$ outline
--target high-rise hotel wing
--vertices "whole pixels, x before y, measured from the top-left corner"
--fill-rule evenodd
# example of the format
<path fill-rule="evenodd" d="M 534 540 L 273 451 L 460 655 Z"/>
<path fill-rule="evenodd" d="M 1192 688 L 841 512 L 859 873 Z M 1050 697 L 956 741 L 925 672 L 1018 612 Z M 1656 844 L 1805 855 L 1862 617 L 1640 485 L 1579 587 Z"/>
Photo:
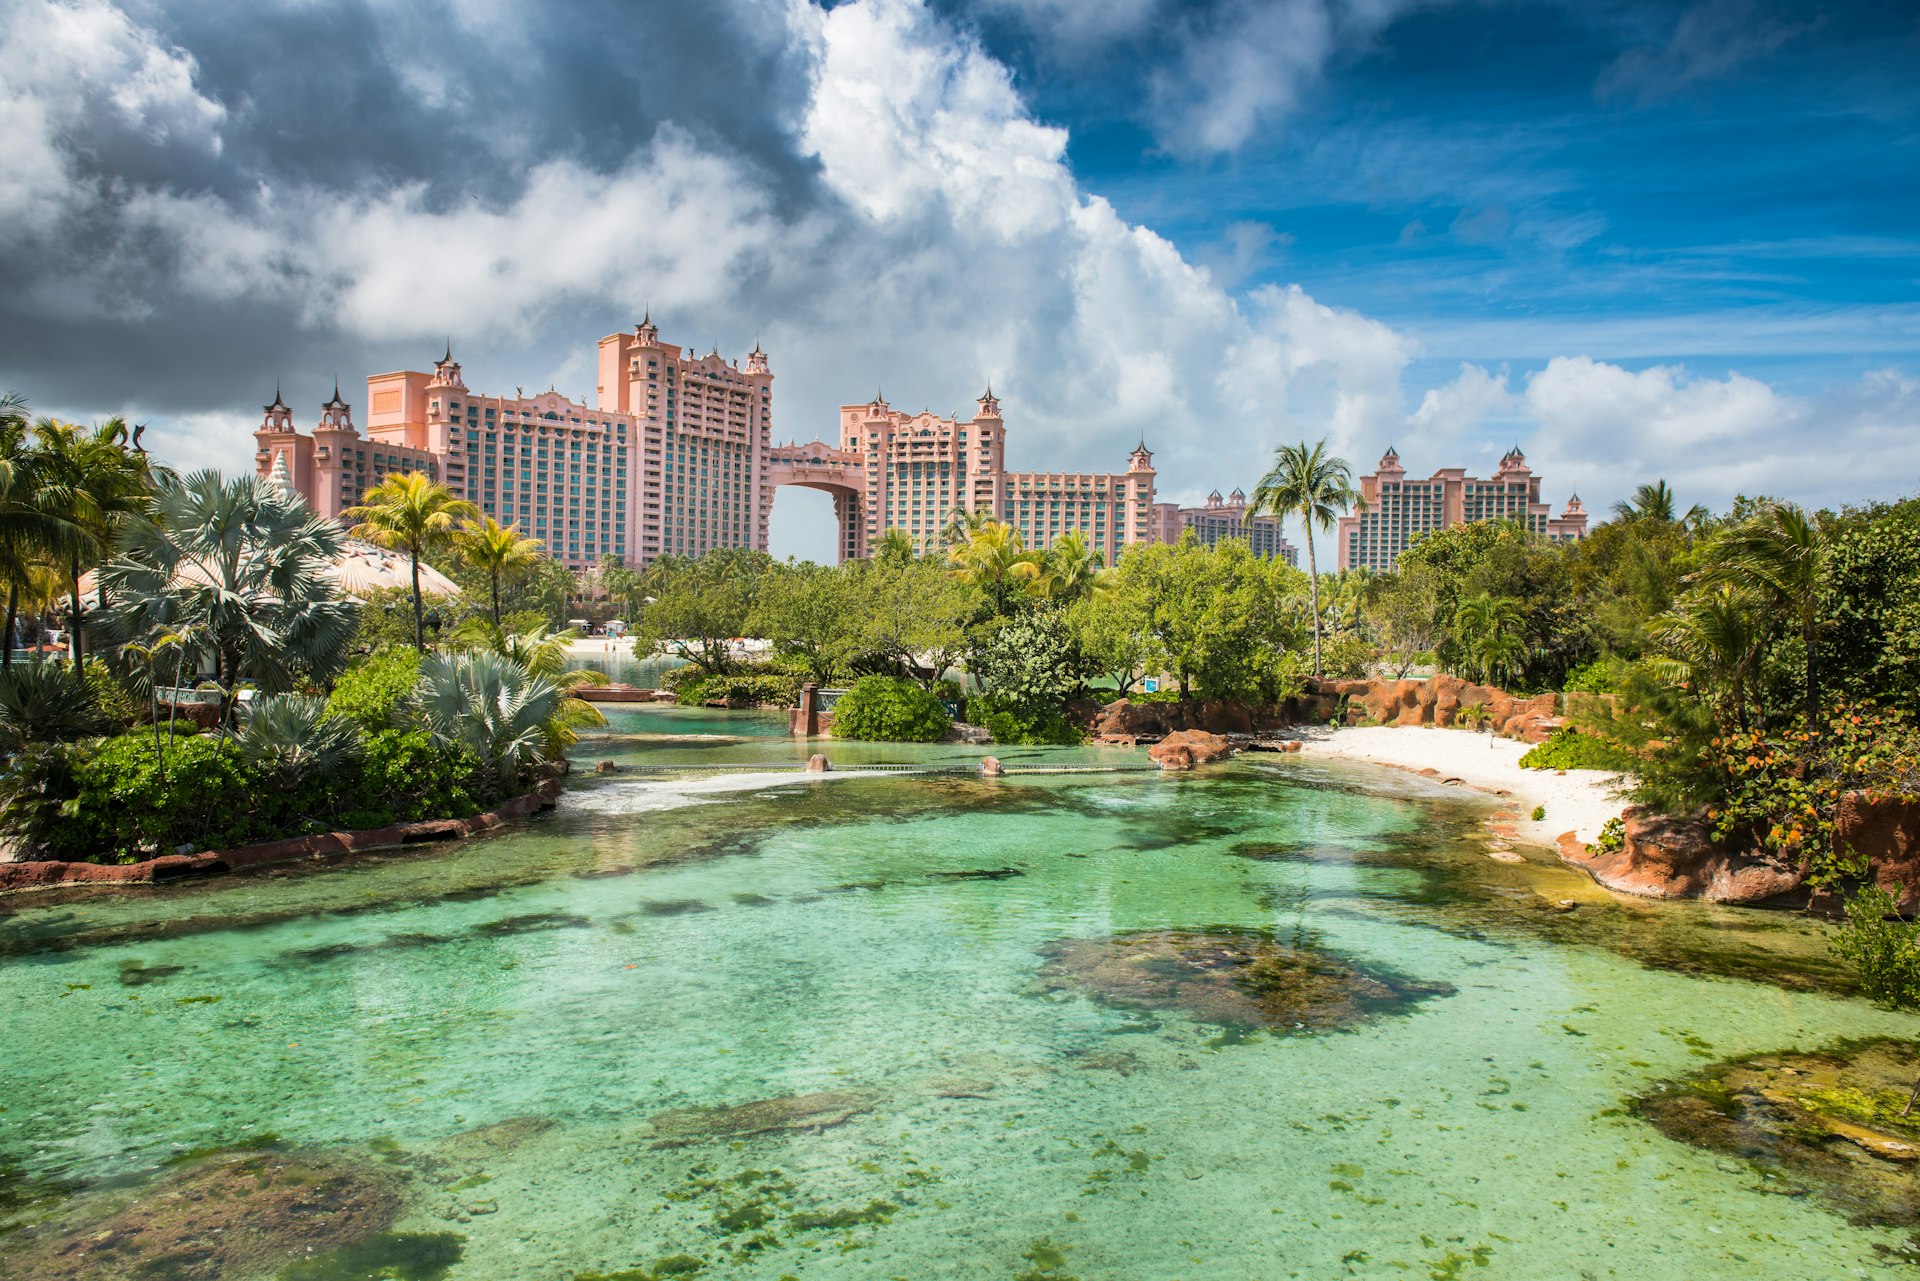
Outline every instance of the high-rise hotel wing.
<path fill-rule="evenodd" d="M 823 490 L 835 498 L 840 559 L 859 559 L 890 528 L 904 529 L 923 544 L 934 540 L 954 509 L 990 514 L 1019 528 L 1030 547 L 1046 548 L 1075 530 L 1111 564 L 1127 546 L 1152 542 L 1205 523 L 1155 499 L 1156 470 L 1143 440 L 1122 470 L 1110 473 L 1008 472 L 1005 467 L 1006 426 L 991 388 L 979 399 L 972 419 L 896 411 L 878 393 L 872 401 L 840 407 L 839 443 L 772 444 L 772 371 L 758 343 L 742 364 L 663 342 L 650 317 L 632 329 L 599 340 L 595 404 L 574 401 L 554 390 L 507 397 L 468 389 L 450 346 L 429 372 L 403 371 L 370 376 L 364 434 L 336 388 L 312 432 L 301 432 L 278 392 L 255 433 L 260 476 L 283 464 L 293 486 L 323 515 L 340 517 L 386 474 L 423 471 L 504 524 L 514 524 L 569 567 L 582 570 L 610 557 L 638 567 L 666 554 L 692 556 L 721 546 L 765 549 L 775 489 L 784 484 Z M 1266 521 L 1251 532 L 1261 554 L 1287 555 L 1276 525 Z M 1223 522 L 1201 531 L 1208 542 L 1228 532 Z"/>

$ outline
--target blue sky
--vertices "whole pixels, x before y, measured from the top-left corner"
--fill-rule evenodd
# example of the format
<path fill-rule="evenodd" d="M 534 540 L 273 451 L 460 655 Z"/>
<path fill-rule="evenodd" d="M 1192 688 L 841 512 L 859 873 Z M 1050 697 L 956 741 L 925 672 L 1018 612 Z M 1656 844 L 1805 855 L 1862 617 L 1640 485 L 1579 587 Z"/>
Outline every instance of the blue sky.
<path fill-rule="evenodd" d="M 594 340 L 651 312 L 669 340 L 740 355 L 760 339 L 773 358 L 778 436 L 832 436 L 835 406 L 884 386 L 900 408 L 966 412 L 988 380 L 1001 395 L 1014 467 L 1116 470 L 1142 435 L 1156 449 L 1162 492 L 1181 501 L 1253 483 L 1280 441 L 1325 436 L 1364 472 L 1391 441 L 1412 471 L 1486 467 L 1519 442 L 1557 505 L 1576 489 L 1593 510 L 1661 475 L 1690 503 L 1764 492 L 1824 505 L 1920 492 L 1920 10 L 1911 5 L 1537 0 L 1506 4 L 1371 0 L 721 0 L 579 0 L 533 7 L 512 0 L 0 0 L 0 370 L 41 411 L 88 419 L 119 412 L 152 423 L 147 442 L 177 466 L 248 467 L 259 411 L 277 380 L 309 420 L 333 382 L 430 362 L 450 333 L 474 387 L 547 386 L 591 398 Z M 830 555 L 824 496 L 793 492 L 775 507 L 774 551 Z"/>
<path fill-rule="evenodd" d="M 1806 391 L 1920 350 L 1920 11 L 1885 5 L 1741 4 L 1612 6 L 1529 3 L 1416 7 L 1330 59 L 1292 111 L 1266 119 L 1233 150 L 1187 151 L 1139 109 L 1169 51 L 1159 39 L 1059 51 L 1023 23 L 993 17 L 979 27 L 988 46 L 1014 66 L 1039 115 L 1071 130 L 1070 161 L 1084 184 L 1113 200 L 1121 215 L 1168 235 L 1193 260 L 1222 264 L 1240 287 L 1297 281 L 1314 295 L 1421 335 L 1429 359 L 1531 364 L 1572 348 L 1620 362 L 1676 360 L 1733 366 Z"/>

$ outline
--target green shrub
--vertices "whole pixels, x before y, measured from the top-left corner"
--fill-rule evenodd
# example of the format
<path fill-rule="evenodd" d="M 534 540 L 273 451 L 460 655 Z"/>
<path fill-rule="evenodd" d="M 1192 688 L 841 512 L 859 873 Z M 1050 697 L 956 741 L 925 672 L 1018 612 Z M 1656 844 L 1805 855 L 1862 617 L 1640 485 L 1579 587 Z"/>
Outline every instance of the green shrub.
<path fill-rule="evenodd" d="M 661 676 L 662 685 L 674 691 L 679 702 L 685 705 L 700 705 L 717 699 L 738 706 L 794 706 L 798 700 L 800 685 L 806 677 L 783 662 L 768 664 L 754 664 L 726 674 L 712 674 L 692 665 L 670 669 Z"/>
<path fill-rule="evenodd" d="M 935 695 L 911 681 L 881 676 L 862 677 L 833 707 L 833 732 L 837 737 L 883 741 L 931 742 L 941 739 L 951 727 L 951 718 Z"/>
<path fill-rule="evenodd" d="M 87 657 L 83 666 L 87 683 L 92 689 L 101 713 L 121 727 L 149 719 L 151 711 L 149 699 L 135 694 L 130 685 L 119 676 L 99 657 Z"/>
<path fill-rule="evenodd" d="M 1084 733 L 1069 721 L 1059 709 L 1048 709 L 1039 713 L 1025 713 L 1003 700 L 986 695 L 971 699 L 970 712 L 976 719 L 975 723 L 987 728 L 995 743 L 1026 746 L 1075 746 L 1084 742 Z"/>
<path fill-rule="evenodd" d="M 1612 692 L 1616 685 L 1611 662 L 1606 659 L 1597 659 L 1569 671 L 1562 685 L 1563 692 L 1581 692 L 1599 694 Z"/>
<path fill-rule="evenodd" d="M 1871 884 L 1858 890 L 1846 904 L 1846 921 L 1830 944 L 1835 955 L 1852 964 L 1858 972 L 1863 992 L 1875 1001 L 1894 1008 L 1920 1007 L 1920 926 L 1898 919 L 1896 895 Z"/>
<path fill-rule="evenodd" d="M 1519 763 L 1523 768 L 1542 769 L 1585 769 L 1624 773 L 1633 769 L 1636 761 L 1625 750 L 1608 740 L 1591 734 L 1583 734 L 1571 727 L 1556 731 L 1547 741 L 1537 745 L 1522 756 Z"/>
<path fill-rule="evenodd" d="M 1531 812 L 1530 817 L 1532 822 L 1541 822 L 1545 820 L 1546 816 L 1546 811 L 1544 806 L 1536 805 Z"/>
<path fill-rule="evenodd" d="M 1322 639 L 1322 675 L 1328 679 L 1365 679 L 1377 654 L 1376 648 L 1357 635 L 1349 633 Z M 1310 650 L 1302 658 L 1310 667 Z"/>
<path fill-rule="evenodd" d="M 233 740 L 210 734 L 176 736 L 169 745 L 163 736 L 158 749 L 150 732 L 103 739 L 72 772 L 72 794 L 43 840 L 51 858 L 125 863 L 172 852 L 182 844 L 218 849 L 254 840 L 268 811 L 283 811 L 284 796 L 258 787 Z"/>
<path fill-rule="evenodd" d="M 341 675 L 328 699 L 328 713 L 355 723 L 368 732 L 390 729 L 397 725 L 399 708 L 418 684 L 420 672 L 419 655 L 411 649 L 389 648 L 376 653 Z"/>
<path fill-rule="evenodd" d="M 340 826 L 352 829 L 387 826 L 393 823 L 444 817 L 466 817 L 478 812 L 484 804 L 501 798 L 486 786 L 480 764 L 470 753 L 437 741 L 423 730 L 384 730 L 367 735 L 352 794 L 362 802 L 360 807 L 340 811 Z"/>

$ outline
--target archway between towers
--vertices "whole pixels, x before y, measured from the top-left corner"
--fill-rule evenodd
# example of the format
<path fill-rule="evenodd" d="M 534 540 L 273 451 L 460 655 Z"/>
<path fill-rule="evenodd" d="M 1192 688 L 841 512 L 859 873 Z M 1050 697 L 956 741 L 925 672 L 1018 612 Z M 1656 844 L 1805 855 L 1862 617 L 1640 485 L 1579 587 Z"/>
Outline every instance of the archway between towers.
<path fill-rule="evenodd" d="M 856 454 L 817 441 L 806 444 L 774 446 L 768 456 L 767 477 L 775 487 L 792 486 L 828 493 L 833 501 L 836 524 L 836 552 L 839 563 L 867 556 L 864 517 L 866 480 L 861 458 Z"/>

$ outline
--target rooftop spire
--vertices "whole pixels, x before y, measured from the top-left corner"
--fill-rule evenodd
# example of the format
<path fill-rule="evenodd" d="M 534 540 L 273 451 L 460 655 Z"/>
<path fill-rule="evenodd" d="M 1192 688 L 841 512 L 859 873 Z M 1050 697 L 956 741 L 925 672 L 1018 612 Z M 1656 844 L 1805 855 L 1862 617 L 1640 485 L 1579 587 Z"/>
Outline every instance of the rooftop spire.
<path fill-rule="evenodd" d="M 449 334 L 447 339 L 445 355 L 443 357 L 443 363 L 451 363 L 452 359 L 451 352 L 451 338 Z"/>

